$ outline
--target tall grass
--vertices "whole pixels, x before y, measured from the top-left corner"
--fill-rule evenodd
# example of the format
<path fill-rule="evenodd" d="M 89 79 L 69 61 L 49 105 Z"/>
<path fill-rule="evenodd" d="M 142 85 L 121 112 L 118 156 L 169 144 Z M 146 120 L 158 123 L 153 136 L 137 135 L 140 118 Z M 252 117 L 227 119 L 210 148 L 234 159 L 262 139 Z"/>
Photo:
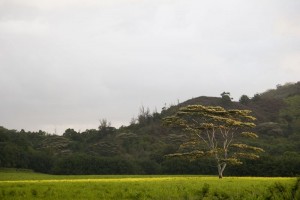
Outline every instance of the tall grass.
<path fill-rule="evenodd" d="M 171 200 L 182 199 L 186 200 L 213 199 L 228 199 L 232 200 L 239 199 L 251 200 L 258 199 L 281 199 L 300 199 L 300 181 L 295 178 L 271 178 L 249 177 L 228 177 L 220 180 L 216 177 L 190 176 L 55 176 L 24 172 L 0 172 L 0 199 L 18 199 L 22 200 L 37 199 L 62 200 L 75 199 L 144 199 Z"/>

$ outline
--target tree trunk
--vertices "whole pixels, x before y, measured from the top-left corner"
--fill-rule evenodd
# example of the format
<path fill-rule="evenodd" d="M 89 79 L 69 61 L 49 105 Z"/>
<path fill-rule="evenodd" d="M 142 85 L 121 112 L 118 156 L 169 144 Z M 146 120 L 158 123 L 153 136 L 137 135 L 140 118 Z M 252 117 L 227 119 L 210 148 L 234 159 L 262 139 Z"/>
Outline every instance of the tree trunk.
<path fill-rule="evenodd" d="M 219 165 L 216 167 L 218 167 L 218 171 L 219 179 L 222 179 L 223 177 L 222 172 L 221 168 L 222 170 L 221 164 L 217 164 Z"/>
<path fill-rule="evenodd" d="M 222 164 L 218 164 L 218 171 L 219 179 L 222 179 L 223 177 L 223 173 L 226 167 L 226 163 Z"/>

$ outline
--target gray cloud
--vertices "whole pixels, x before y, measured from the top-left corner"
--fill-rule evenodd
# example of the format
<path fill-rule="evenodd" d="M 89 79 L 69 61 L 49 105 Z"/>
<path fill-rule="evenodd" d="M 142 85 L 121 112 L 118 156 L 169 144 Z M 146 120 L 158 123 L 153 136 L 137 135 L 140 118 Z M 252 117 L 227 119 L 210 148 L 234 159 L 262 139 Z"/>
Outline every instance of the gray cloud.
<path fill-rule="evenodd" d="M 68 127 L 78 129 L 97 128 L 99 118 L 107 118 L 114 125 L 128 124 L 131 117 L 136 116 L 141 105 L 160 110 L 164 103 L 176 103 L 178 99 L 182 101 L 199 95 L 217 96 L 224 91 L 230 91 L 236 100 L 243 94 L 251 95 L 273 87 L 280 83 L 299 81 L 300 65 L 300 13 L 300 4 L 297 0 L 282 1 L 266 0 L 244 1 L 232 0 L 228 1 L 164 0 L 114 0 L 110 1 L 82 0 L 41 1 L 35 0 L 1 0 L 0 5 L 0 84 L 1 103 L 0 125 L 10 128 L 33 130 L 43 129 L 52 132 L 56 129 L 60 134 Z"/>

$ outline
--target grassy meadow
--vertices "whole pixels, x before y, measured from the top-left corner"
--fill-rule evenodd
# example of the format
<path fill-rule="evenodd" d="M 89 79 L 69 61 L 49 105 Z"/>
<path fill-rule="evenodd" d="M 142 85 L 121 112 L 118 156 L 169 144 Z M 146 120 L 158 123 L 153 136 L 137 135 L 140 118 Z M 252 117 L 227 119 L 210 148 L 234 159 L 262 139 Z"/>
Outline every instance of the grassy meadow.
<path fill-rule="evenodd" d="M 16 200 L 43 199 L 56 200 L 61 199 L 65 200 L 72 199 L 155 199 L 159 200 L 164 199 L 176 200 L 182 199 L 186 200 L 213 199 L 247 199 L 251 200 L 256 199 L 300 199 L 300 183 L 299 179 L 293 178 L 272 178 L 250 177 L 226 177 L 220 180 L 215 176 L 141 176 L 134 176 L 130 175 L 126 176 L 113 175 L 109 176 L 93 175 L 73 176 L 50 175 L 35 173 L 30 171 L 0 170 L 0 200 L 12 199 Z"/>

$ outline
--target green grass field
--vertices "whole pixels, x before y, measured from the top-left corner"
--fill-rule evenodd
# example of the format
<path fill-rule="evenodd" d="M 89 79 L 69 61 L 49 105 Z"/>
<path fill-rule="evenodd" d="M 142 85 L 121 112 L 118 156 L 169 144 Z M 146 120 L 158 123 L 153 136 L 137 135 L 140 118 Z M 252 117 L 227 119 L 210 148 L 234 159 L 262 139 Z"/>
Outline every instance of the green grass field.
<path fill-rule="evenodd" d="M 18 170 L 0 170 L 0 199 L 18 199 L 22 200 L 37 199 L 47 199 L 51 200 L 62 199 L 64 200 L 73 199 L 147 199 L 168 200 L 187 199 L 191 200 L 208 199 L 247 199 L 251 200 L 258 199 L 300 199 L 300 181 L 295 178 L 272 178 L 250 177 L 226 177 L 220 180 L 216 177 L 208 176 L 113 176 L 102 176 L 98 175 L 82 176 L 66 176 L 50 175 L 35 173 L 28 171 L 19 171 Z"/>

